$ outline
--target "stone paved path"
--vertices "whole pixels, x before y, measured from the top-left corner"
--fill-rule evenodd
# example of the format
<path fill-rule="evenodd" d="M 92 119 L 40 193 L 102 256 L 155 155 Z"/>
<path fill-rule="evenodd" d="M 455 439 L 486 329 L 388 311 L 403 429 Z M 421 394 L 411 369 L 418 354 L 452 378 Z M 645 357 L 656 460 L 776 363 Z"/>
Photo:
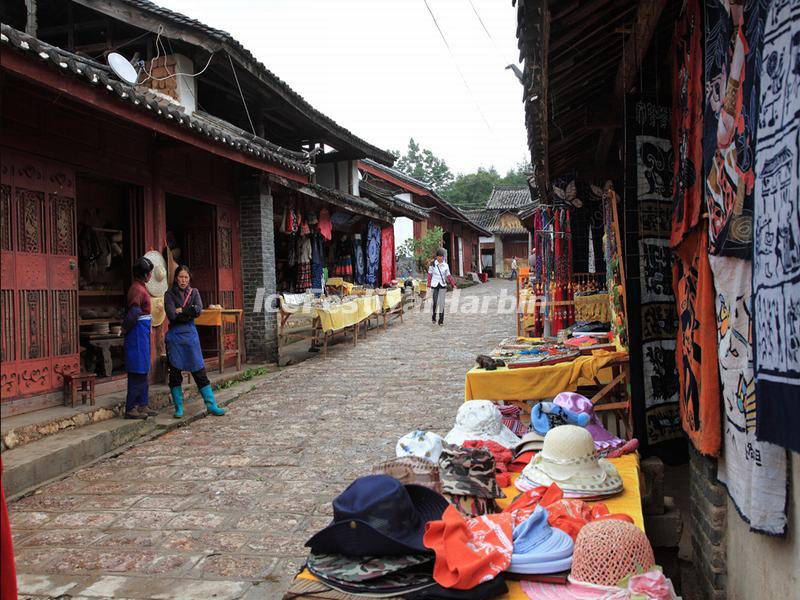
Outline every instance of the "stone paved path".
<path fill-rule="evenodd" d="M 330 520 L 332 498 L 374 463 L 393 456 L 396 438 L 417 427 L 446 433 L 463 398 L 464 375 L 477 353 L 489 350 L 500 338 L 514 334 L 514 314 L 499 314 L 496 309 L 484 314 L 449 314 L 443 328 L 431 324 L 429 314 L 415 312 L 383 333 L 371 330 L 367 341 L 335 346 L 325 361 L 319 357 L 273 374 L 265 383 L 230 406 L 225 418 L 207 418 L 69 476 L 10 506 L 22 597 L 112 598 L 279 598 L 307 555 L 303 543 Z M 495 281 L 461 291 L 461 303 L 496 301 L 501 292 L 514 294 L 511 282 Z"/>

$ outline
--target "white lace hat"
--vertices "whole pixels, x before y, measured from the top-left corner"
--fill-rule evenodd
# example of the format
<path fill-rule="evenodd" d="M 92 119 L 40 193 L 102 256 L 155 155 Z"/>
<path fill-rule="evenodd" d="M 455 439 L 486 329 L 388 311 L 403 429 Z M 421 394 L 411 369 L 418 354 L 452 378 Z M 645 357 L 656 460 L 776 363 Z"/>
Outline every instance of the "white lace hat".
<path fill-rule="evenodd" d="M 481 440 L 494 441 L 508 448 L 513 448 L 520 442 L 520 438 L 502 423 L 502 416 L 499 410 L 493 402 L 485 400 L 474 400 L 463 403 L 457 413 L 455 426 L 445 437 L 446 442 L 459 445 L 468 440 Z"/>
<path fill-rule="evenodd" d="M 552 429 L 546 434 L 542 449 L 523 470 L 523 474 L 527 480 L 537 485 L 548 485 L 555 483 L 563 490 L 565 497 L 569 497 L 572 492 L 581 495 L 591 494 L 602 495 L 618 493 L 624 486 L 615 465 L 604 459 L 597 460 L 593 438 L 585 428 L 572 425 L 562 425 Z"/>

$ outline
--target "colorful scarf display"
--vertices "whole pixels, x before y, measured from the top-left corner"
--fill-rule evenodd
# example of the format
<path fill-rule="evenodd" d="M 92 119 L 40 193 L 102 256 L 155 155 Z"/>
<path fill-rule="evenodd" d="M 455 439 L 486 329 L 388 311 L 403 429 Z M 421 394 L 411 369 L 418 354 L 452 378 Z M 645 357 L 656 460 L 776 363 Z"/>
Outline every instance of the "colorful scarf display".
<path fill-rule="evenodd" d="M 375 286 L 379 284 L 378 280 L 381 260 L 381 229 L 375 222 L 370 221 L 367 228 L 366 251 L 366 266 L 365 285 Z"/>
<path fill-rule="evenodd" d="M 755 226 L 755 248 L 753 270 L 755 366 L 756 394 L 759 400 L 757 419 L 757 437 L 800 453 L 800 196 L 800 63 L 800 3 L 773 2 L 765 22 L 761 83 L 761 100 L 755 163 L 756 179 L 754 212 Z"/>
<path fill-rule="evenodd" d="M 395 278 L 396 270 L 395 242 L 394 239 L 394 227 L 391 225 L 381 229 L 381 284 L 385 285 Z"/>
<path fill-rule="evenodd" d="M 702 140 L 703 115 L 702 110 L 703 94 L 702 13 L 700 0 L 688 0 L 677 22 L 673 39 L 673 63 L 674 67 L 673 88 L 673 147 L 675 151 L 674 170 L 674 206 L 670 239 L 670 247 L 675 248 L 698 226 L 703 205 L 702 187 L 699 175 L 702 170 L 703 149 Z"/>
<path fill-rule="evenodd" d="M 362 236 L 356 233 L 353 237 L 353 258 L 354 268 L 353 266 L 354 283 L 358 285 L 362 285 L 365 283 L 366 273 L 366 262 L 364 250 L 364 246 L 362 242 Z"/>
<path fill-rule="evenodd" d="M 697 450 L 702 454 L 715 456 L 720 452 L 721 438 L 720 395 L 717 350 L 717 336 L 714 283 L 707 252 L 707 230 L 699 228 L 693 232 L 678 246 L 673 267 L 673 280 L 677 305 L 678 327 L 676 354 L 679 382 L 680 413 L 683 427 Z"/>
<path fill-rule="evenodd" d="M 671 108 L 635 95 L 628 98 L 627 130 L 632 138 L 626 145 L 628 149 L 629 189 L 625 193 L 627 230 L 626 256 L 625 260 L 629 314 L 631 385 L 634 415 L 638 430 L 637 437 L 646 444 L 651 452 L 672 463 L 685 457 L 678 406 L 678 378 L 675 364 L 677 323 L 672 280 L 672 261 L 669 244 L 673 203 L 673 153 L 670 130 Z"/>
<path fill-rule="evenodd" d="M 786 453 L 783 448 L 756 439 L 756 415 L 761 413 L 761 397 L 766 404 L 771 398 L 757 396 L 753 376 L 751 322 L 751 261 L 737 258 L 710 256 L 709 260 L 717 293 L 715 307 L 717 317 L 719 370 L 725 419 L 723 451 L 718 462 L 718 479 L 727 485 L 730 496 L 743 518 L 750 523 L 752 529 L 772 534 L 784 533 L 786 525 L 786 499 L 787 477 Z"/>
<path fill-rule="evenodd" d="M 755 174 L 755 138 L 758 116 L 758 80 L 761 69 L 759 45 L 763 30 L 762 2 L 705 2 L 705 78 L 706 87 L 703 134 L 703 162 L 705 198 L 709 215 L 709 252 L 713 255 L 749 258 L 752 250 L 753 232 L 753 210 Z M 786 56 L 787 64 L 793 60 Z"/>

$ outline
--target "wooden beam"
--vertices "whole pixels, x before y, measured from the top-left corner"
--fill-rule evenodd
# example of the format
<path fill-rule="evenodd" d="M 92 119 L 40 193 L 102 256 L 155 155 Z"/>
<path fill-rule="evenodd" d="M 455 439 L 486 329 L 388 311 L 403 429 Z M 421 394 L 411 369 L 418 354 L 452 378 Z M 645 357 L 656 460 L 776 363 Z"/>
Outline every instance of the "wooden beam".
<path fill-rule="evenodd" d="M 613 103 L 619 103 L 629 88 L 640 68 L 645 55 L 649 47 L 660 17 L 669 0 L 640 0 L 637 10 L 633 33 L 625 42 L 622 61 L 616 75 L 613 91 Z M 613 139 L 615 129 L 606 129 L 601 133 L 595 155 L 595 164 L 605 164 Z"/>

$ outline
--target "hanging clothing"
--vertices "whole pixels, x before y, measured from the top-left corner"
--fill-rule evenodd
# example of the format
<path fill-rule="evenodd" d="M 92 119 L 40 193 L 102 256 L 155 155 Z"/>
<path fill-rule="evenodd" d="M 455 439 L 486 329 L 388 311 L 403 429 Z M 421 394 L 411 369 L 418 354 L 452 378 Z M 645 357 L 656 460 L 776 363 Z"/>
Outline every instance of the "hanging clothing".
<path fill-rule="evenodd" d="M 297 259 L 296 286 L 299 291 L 305 291 L 313 286 L 311 261 L 313 252 L 311 239 L 310 235 L 302 235 L 297 238 Z"/>
<path fill-rule="evenodd" d="M 754 530 L 776 535 L 785 532 L 787 522 L 786 509 L 787 474 L 786 452 L 782 447 L 757 439 L 757 419 L 762 413 L 763 405 L 772 401 L 771 397 L 758 395 L 754 381 L 751 312 L 752 301 L 751 292 L 752 261 L 731 257 L 709 256 L 716 292 L 716 311 L 719 367 L 724 413 L 724 436 L 723 451 L 718 462 L 717 477 L 727 486 L 728 492 L 738 511 Z"/>
<path fill-rule="evenodd" d="M 800 169 L 797 164 L 800 153 L 800 108 L 798 48 L 800 41 L 800 7 L 799 3 L 771 2 L 765 25 L 761 83 L 762 97 L 757 135 L 755 162 L 755 257 L 753 265 L 753 301 L 755 361 L 755 387 L 758 400 L 757 437 L 800 453 L 800 299 Z"/>
<path fill-rule="evenodd" d="M 717 456 L 721 446 L 720 392 L 717 353 L 717 332 L 714 283 L 707 252 L 707 229 L 699 228 L 689 234 L 675 251 L 676 255 L 673 265 L 673 282 L 678 315 L 678 331 L 676 349 L 676 363 L 679 381 L 679 404 L 682 426 L 697 450 L 704 455 Z"/>
<path fill-rule="evenodd" d="M 204 369 L 205 365 L 200 344 L 199 336 L 193 320 L 203 311 L 203 305 L 198 289 L 188 287 L 183 290 L 176 283 L 165 293 L 165 309 L 170 326 L 165 338 L 168 361 L 170 365 L 181 371 L 196 372 Z M 181 307 L 181 313 L 176 312 Z"/>
<path fill-rule="evenodd" d="M 677 22 L 673 36 L 673 145 L 675 157 L 674 164 L 674 210 L 672 216 L 670 247 L 675 248 L 699 225 L 701 212 L 704 207 L 702 182 L 698 176 L 703 166 L 703 112 L 702 108 L 704 88 L 703 80 L 702 13 L 700 0 L 687 0 Z"/>
<path fill-rule="evenodd" d="M 704 3 L 705 27 L 705 56 L 704 79 L 709 83 L 706 87 L 703 135 L 703 156 L 705 199 L 709 216 L 709 253 L 713 255 L 748 258 L 752 255 L 755 166 L 755 141 L 758 122 L 759 81 L 762 64 L 761 40 L 764 27 L 764 16 L 760 2 L 747 2 L 737 11 L 730 10 L 725 3 Z M 770 61 L 766 58 L 762 61 L 765 67 Z"/>
<path fill-rule="evenodd" d="M 381 228 L 373 221 L 368 222 L 366 245 L 366 272 L 365 281 L 366 285 L 375 286 L 379 284 L 378 278 L 379 276 L 381 245 Z"/>
<path fill-rule="evenodd" d="M 365 283 L 366 271 L 366 264 L 364 252 L 364 248 L 362 242 L 362 236 L 356 233 L 353 237 L 354 274 L 354 283 L 358 285 L 362 285 Z"/>
<path fill-rule="evenodd" d="M 381 229 L 381 284 L 385 285 L 391 282 L 396 276 L 396 262 L 394 232 L 394 227 L 391 225 Z"/>
<path fill-rule="evenodd" d="M 326 208 L 320 209 L 319 218 L 319 223 L 318 225 L 320 234 L 322 235 L 325 240 L 330 241 L 332 238 L 332 224 L 330 212 Z"/>
<path fill-rule="evenodd" d="M 2 484 L 2 475 L 3 467 L 2 460 L 0 457 L 0 599 L 5 600 L 16 600 L 18 597 L 17 583 L 13 545 L 9 515 Z"/>

